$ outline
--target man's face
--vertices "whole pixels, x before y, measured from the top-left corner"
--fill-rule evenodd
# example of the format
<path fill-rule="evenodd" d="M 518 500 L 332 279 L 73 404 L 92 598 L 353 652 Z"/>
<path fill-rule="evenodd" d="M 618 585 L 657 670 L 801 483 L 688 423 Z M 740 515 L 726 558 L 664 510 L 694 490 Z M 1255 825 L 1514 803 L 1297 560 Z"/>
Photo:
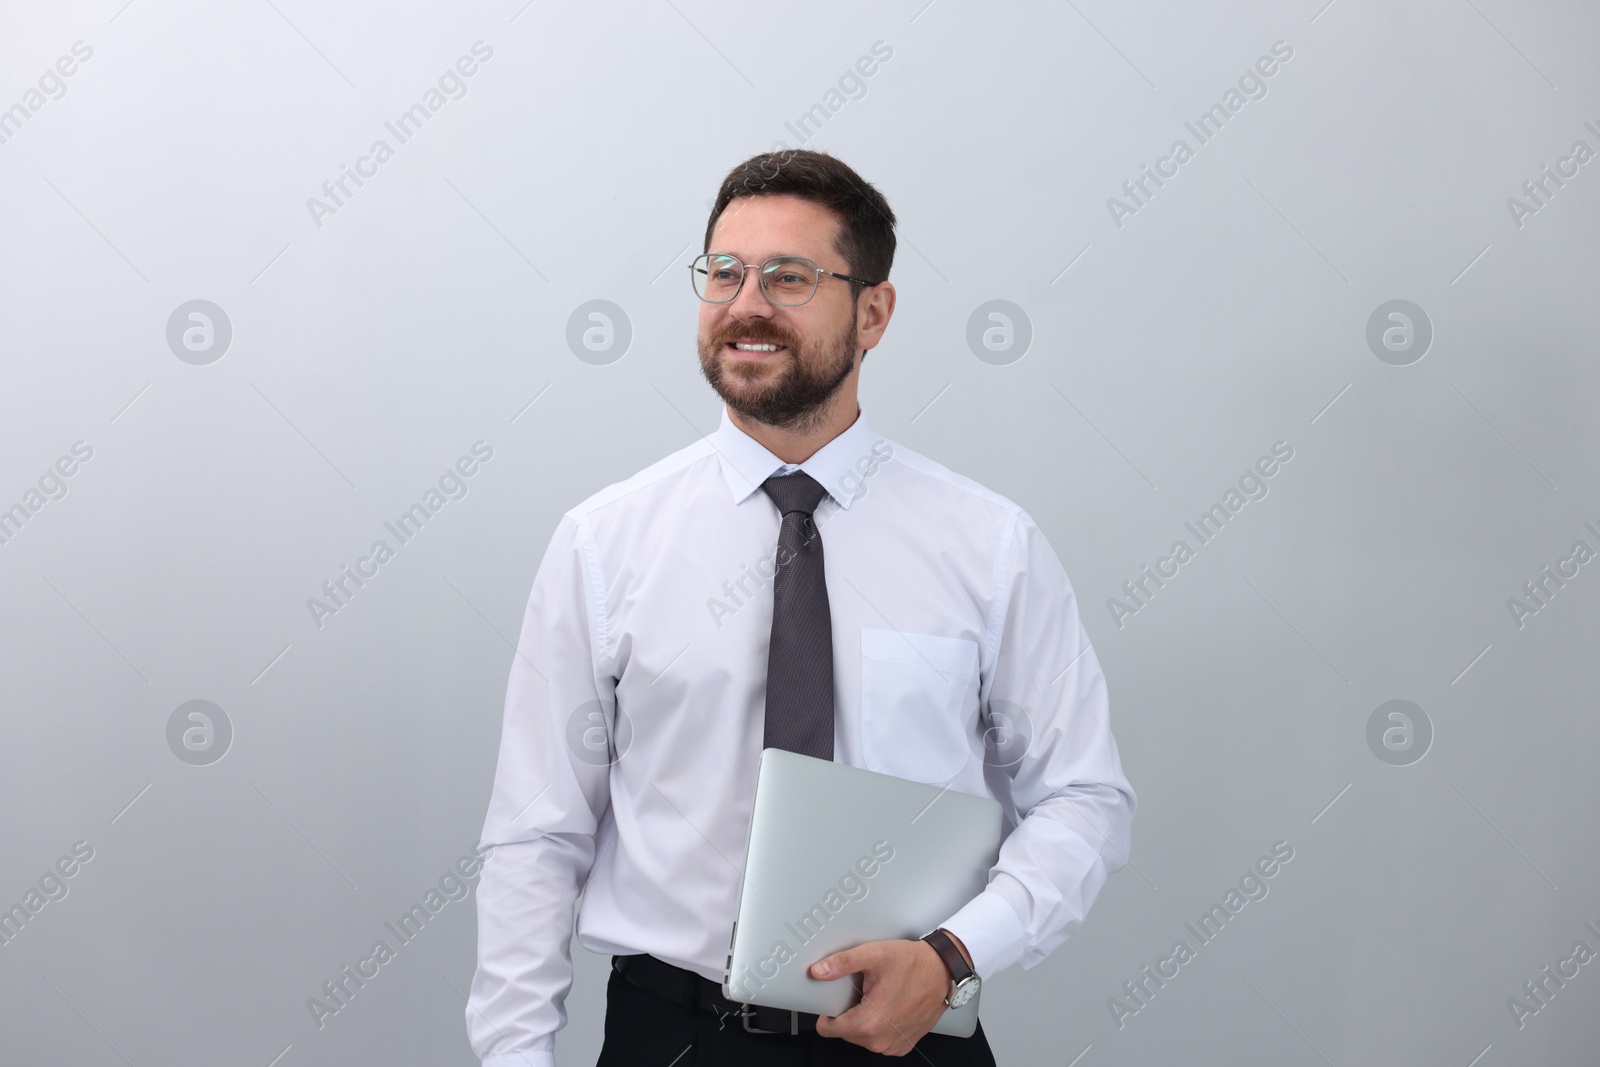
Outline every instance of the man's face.
<path fill-rule="evenodd" d="M 768 425 L 790 428 L 805 424 L 833 396 L 856 368 L 857 325 L 852 285 L 823 275 L 811 300 L 797 307 L 776 307 L 762 293 L 756 271 L 749 271 L 736 299 L 726 304 L 700 303 L 698 346 L 702 371 L 709 384 L 733 412 Z M 763 195 L 733 199 L 717 222 L 708 251 L 736 255 L 743 263 L 757 266 L 774 255 L 803 255 L 826 269 L 849 275 L 850 267 L 832 248 L 840 223 L 835 215 L 820 205 L 789 195 Z M 779 345 L 776 351 L 745 351 L 734 347 L 738 342 Z"/>

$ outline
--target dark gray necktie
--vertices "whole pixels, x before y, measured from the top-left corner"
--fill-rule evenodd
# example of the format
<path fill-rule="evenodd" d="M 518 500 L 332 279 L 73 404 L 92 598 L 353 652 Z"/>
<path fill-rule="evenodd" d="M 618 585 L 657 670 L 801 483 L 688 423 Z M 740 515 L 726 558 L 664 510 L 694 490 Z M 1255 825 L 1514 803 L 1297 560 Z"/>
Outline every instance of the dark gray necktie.
<path fill-rule="evenodd" d="M 812 514 L 826 491 L 816 480 L 799 470 L 789 474 L 769 477 L 761 486 L 782 513 L 777 549 L 774 583 L 774 608 L 768 664 L 763 747 L 780 748 L 831 761 L 834 757 L 834 681 L 831 618 L 824 568 L 823 545 Z"/>

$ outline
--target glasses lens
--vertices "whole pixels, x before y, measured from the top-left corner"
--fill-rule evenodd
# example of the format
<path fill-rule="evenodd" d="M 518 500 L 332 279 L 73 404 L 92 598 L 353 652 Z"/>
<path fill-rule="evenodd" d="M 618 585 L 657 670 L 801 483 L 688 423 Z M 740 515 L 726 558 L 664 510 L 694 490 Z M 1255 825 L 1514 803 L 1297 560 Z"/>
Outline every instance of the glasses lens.
<path fill-rule="evenodd" d="M 818 276 L 815 263 L 803 257 L 788 257 L 769 261 L 760 270 L 763 285 L 774 303 L 785 306 L 792 306 L 806 303 L 816 291 Z"/>
<path fill-rule="evenodd" d="M 712 302 L 726 302 L 732 299 L 738 290 L 744 273 L 743 266 L 737 258 L 725 255 L 702 255 L 695 260 L 691 272 L 695 290 L 701 299 Z"/>

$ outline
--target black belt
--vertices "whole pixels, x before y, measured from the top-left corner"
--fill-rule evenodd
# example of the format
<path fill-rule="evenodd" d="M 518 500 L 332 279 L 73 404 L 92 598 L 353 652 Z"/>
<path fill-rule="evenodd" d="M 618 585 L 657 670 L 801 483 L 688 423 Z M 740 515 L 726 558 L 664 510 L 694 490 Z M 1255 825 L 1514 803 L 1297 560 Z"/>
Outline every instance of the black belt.
<path fill-rule="evenodd" d="M 632 985 L 684 1007 L 717 1015 L 720 1020 L 730 1015 L 739 1017 L 746 1032 L 797 1035 L 816 1033 L 816 1014 L 728 1000 L 723 994 L 721 985 L 692 971 L 677 967 L 648 954 L 613 955 L 612 966 Z"/>

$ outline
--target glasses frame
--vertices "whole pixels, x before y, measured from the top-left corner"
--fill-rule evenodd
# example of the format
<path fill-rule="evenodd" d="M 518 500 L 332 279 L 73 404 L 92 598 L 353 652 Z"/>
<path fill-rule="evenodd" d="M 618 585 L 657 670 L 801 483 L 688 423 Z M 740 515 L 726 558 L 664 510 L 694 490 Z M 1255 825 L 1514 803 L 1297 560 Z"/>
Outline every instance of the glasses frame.
<path fill-rule="evenodd" d="M 850 283 L 868 287 L 879 284 L 822 268 L 808 257 L 796 255 L 782 255 L 770 257 L 759 264 L 746 264 L 736 256 L 726 253 L 703 253 L 688 265 L 691 272 L 691 285 L 699 299 L 705 303 L 723 305 L 733 302 L 741 293 L 748 269 L 765 268 L 778 261 L 799 260 L 809 264 L 814 273 L 812 293 L 804 300 L 794 304 L 782 304 L 775 300 L 767 287 L 765 272 L 759 275 L 761 293 L 773 306 L 786 308 L 803 306 L 814 298 L 820 286 L 820 275 L 827 275 Z M 700 262 L 713 256 L 725 257 L 741 265 L 741 280 L 731 296 L 725 300 L 710 300 L 694 287 L 694 272 Z"/>

